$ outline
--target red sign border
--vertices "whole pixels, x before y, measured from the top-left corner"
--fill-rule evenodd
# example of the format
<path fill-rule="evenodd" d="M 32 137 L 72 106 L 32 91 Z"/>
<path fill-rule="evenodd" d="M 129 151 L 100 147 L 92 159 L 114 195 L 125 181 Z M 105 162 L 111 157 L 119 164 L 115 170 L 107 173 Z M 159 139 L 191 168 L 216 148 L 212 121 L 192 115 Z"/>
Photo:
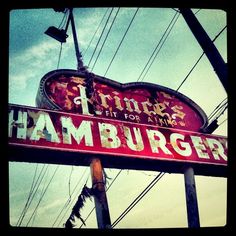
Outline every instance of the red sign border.
<path fill-rule="evenodd" d="M 28 155 L 36 155 L 35 162 L 40 162 L 45 163 L 45 158 L 40 157 L 37 158 L 38 151 L 44 153 L 50 152 L 54 153 L 58 156 L 62 156 L 63 160 L 67 156 L 74 156 L 72 163 L 75 165 L 89 165 L 89 161 L 91 156 L 99 156 L 104 163 L 104 167 L 116 168 L 117 162 L 124 163 L 128 163 L 129 169 L 136 169 L 146 170 L 146 166 L 148 166 L 148 170 L 162 170 L 166 172 L 170 172 L 167 166 L 172 165 L 171 172 L 182 173 L 184 166 L 192 164 L 191 165 L 196 167 L 196 174 L 206 175 L 221 176 L 225 177 L 226 173 L 227 165 L 220 163 L 208 163 L 199 161 L 199 162 L 189 160 L 186 164 L 184 161 L 173 159 L 167 159 L 169 158 L 155 160 L 147 159 L 142 155 L 145 158 L 133 158 L 136 156 L 132 154 L 127 157 L 127 154 L 123 154 L 119 153 L 119 160 L 112 154 L 105 152 L 101 152 L 99 153 L 91 151 L 81 150 L 79 152 L 75 150 L 63 148 L 59 148 L 58 147 L 56 151 L 53 147 L 46 147 L 46 148 L 36 145 L 18 144 L 9 142 L 9 161 L 19 161 L 19 154 L 21 161 L 32 162 Z M 24 106 L 24 109 L 35 109 L 43 111 L 58 113 L 68 115 L 68 113 L 62 111 L 58 111 L 47 109 L 37 108 L 28 106 Z M 49 163 L 60 164 L 71 164 L 69 159 L 68 161 L 58 161 L 53 158 L 47 162 Z M 79 114 L 69 113 L 70 115 L 83 117 L 88 118 L 96 119 L 96 117 L 84 115 Z M 160 127 L 161 129 L 174 130 L 183 132 L 183 130 L 174 128 Z M 197 134 L 201 134 L 203 133 L 192 131 L 184 131 L 186 133 Z M 112 119 L 97 117 L 105 121 L 109 121 L 120 122 L 112 120 Z M 139 126 L 152 127 L 152 125 L 142 124 L 138 124 Z M 134 125 L 134 123 L 127 121 L 120 121 L 125 124 L 125 123 Z M 132 162 L 135 161 L 134 167 L 130 168 L 130 164 L 128 162 Z M 8 104 L 17 107 L 22 108 L 22 106 L 14 104 Z M 213 135 L 215 136 L 224 138 L 224 136 L 220 135 Z M 109 163 L 113 161 L 116 163 Z M 202 170 L 207 168 L 207 170 Z M 42 158 L 42 160 L 38 159 Z M 120 164 L 121 166 L 124 164 Z"/>
<path fill-rule="evenodd" d="M 107 84 L 119 89 L 129 89 L 133 88 L 137 89 L 137 88 L 161 90 L 175 96 L 176 97 L 182 101 L 190 107 L 201 117 L 203 125 L 199 128 L 199 131 L 203 130 L 208 124 L 208 120 L 206 115 L 204 111 L 192 100 L 186 96 L 172 89 L 159 85 L 151 83 L 143 82 L 132 82 L 124 84 L 115 81 L 104 77 L 93 74 L 95 81 L 97 80 L 99 82 Z M 40 85 L 37 93 L 36 100 L 37 107 L 43 107 L 47 106 L 47 109 L 57 110 L 62 111 L 62 109 L 57 105 L 53 102 L 51 101 L 46 92 L 45 88 L 47 80 L 54 76 L 62 74 L 66 74 L 75 76 L 79 76 L 86 79 L 86 73 L 83 73 L 83 72 L 70 69 L 57 69 L 59 70 L 54 70 L 49 72 L 43 76 L 40 82 Z"/>

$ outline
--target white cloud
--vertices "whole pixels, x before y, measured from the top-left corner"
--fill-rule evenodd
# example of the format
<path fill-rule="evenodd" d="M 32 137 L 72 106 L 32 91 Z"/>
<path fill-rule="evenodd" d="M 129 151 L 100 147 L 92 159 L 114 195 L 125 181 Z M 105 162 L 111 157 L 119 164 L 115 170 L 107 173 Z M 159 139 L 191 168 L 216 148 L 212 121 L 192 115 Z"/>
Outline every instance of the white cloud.
<path fill-rule="evenodd" d="M 30 80 L 36 82 L 34 78 L 38 78 L 50 70 L 51 70 L 54 65 L 54 69 L 56 69 L 57 62 L 60 48 L 60 44 L 56 44 L 55 41 L 45 40 L 39 44 L 31 46 L 26 50 L 15 56 L 10 56 L 9 65 L 9 85 L 10 91 L 17 91 L 26 89 L 27 84 Z M 68 50 L 71 43 L 71 39 L 66 47 L 63 47 L 63 51 L 65 54 Z"/>

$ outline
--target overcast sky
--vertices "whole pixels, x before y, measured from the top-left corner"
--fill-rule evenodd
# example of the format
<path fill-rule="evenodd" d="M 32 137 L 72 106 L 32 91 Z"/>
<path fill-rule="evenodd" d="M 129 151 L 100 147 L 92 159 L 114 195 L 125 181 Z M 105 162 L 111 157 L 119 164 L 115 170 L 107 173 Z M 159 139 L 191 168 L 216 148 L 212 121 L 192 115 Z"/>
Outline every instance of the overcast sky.
<path fill-rule="evenodd" d="M 72 207 L 86 181 L 88 187 L 91 187 L 89 167 L 47 165 L 32 163 L 26 163 L 10 162 L 9 167 L 9 186 L 10 220 L 11 225 L 16 225 L 26 202 L 35 173 L 39 176 L 40 171 L 45 171 L 44 178 L 28 209 L 20 226 L 55 227 L 62 227 L 69 216 Z M 51 9 L 33 9 L 31 10 L 11 10 L 10 16 L 9 73 L 9 103 L 31 106 L 35 106 L 35 100 L 40 80 L 47 72 L 57 69 L 60 48 L 61 44 L 43 33 L 50 26 L 59 26 L 63 18 L 63 13 L 58 13 Z M 123 83 L 136 82 L 145 65 L 176 12 L 173 8 L 140 8 L 113 62 L 106 75 L 107 78 Z M 119 224 L 115 228 L 160 228 L 187 227 L 187 220 L 184 181 L 184 175 L 166 173 L 162 178 Z M 176 90 L 202 53 L 202 50 L 182 16 L 177 14 L 178 18 L 173 28 L 143 81 L 158 84 Z M 228 97 L 226 93 L 207 58 L 204 56 L 190 75 L 179 91 L 197 103 L 203 109 L 208 117 L 219 103 Z M 227 179 L 208 176 L 195 176 L 201 226 L 222 226 L 226 224 Z M 114 222 L 118 217 L 147 185 L 151 182 L 158 173 L 146 171 L 123 170 L 117 178 L 107 193 L 111 221 Z M 111 8 L 82 8 L 75 8 L 74 14 L 79 46 L 83 56 L 84 65 L 88 65 L 93 52 Z M 137 8 L 121 8 L 119 12 L 98 60 L 94 66 L 93 73 L 103 76 Z M 212 40 L 226 25 L 226 12 L 219 10 L 207 9 L 192 9 L 198 19 Z M 71 30 L 69 26 L 67 43 L 63 44 L 59 66 L 62 69 L 76 69 L 76 60 Z M 223 58 L 227 63 L 227 29 L 216 39 L 215 44 Z M 227 136 L 227 109 L 219 119 L 220 127 L 213 133 Z M 94 206 L 94 202 L 88 199 L 80 214 L 85 219 Z M 97 228 L 95 212 L 94 210 L 86 222 L 88 228 Z M 110 183 L 120 171 L 115 169 L 106 169 L 107 176 L 111 178 Z M 55 169 L 55 174 L 37 209 L 34 209 L 53 175 Z M 106 15 L 94 38 L 93 36 L 106 11 Z M 111 16 L 114 17 L 119 8 L 114 8 Z M 94 59 L 90 64 L 89 71 L 93 67 Z M 78 221 L 77 228 L 82 224 Z M 108 26 L 112 23 L 110 19 Z"/>

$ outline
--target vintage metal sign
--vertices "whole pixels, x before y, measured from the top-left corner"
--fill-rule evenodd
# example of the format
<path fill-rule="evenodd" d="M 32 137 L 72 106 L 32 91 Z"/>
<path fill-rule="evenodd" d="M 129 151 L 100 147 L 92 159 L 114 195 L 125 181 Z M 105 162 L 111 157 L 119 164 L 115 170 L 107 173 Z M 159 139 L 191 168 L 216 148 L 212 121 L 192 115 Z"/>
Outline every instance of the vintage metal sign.
<path fill-rule="evenodd" d="M 63 111 L 86 115 L 133 122 L 152 125 L 157 125 L 163 127 L 169 127 L 194 131 L 199 131 L 207 125 L 207 119 L 205 113 L 195 103 L 185 96 L 168 88 L 161 86 L 148 83 L 139 82 L 133 83 L 123 84 L 89 73 L 84 73 L 73 70 L 58 70 L 50 72 L 43 77 L 41 81 L 36 100 L 37 106 L 41 108 L 62 110 Z"/>
<path fill-rule="evenodd" d="M 62 151 L 64 155 L 62 163 L 67 165 L 67 154 L 73 152 L 78 153 L 76 163 L 80 163 L 80 154 L 96 154 L 105 155 L 105 162 L 110 163 L 110 166 L 117 162 L 120 157 L 133 161 L 134 168 L 136 164 L 136 159 L 158 161 L 170 165 L 175 162 L 185 163 L 192 163 L 210 166 L 227 166 L 227 138 L 222 136 L 198 133 L 177 129 L 160 127 L 152 125 L 141 124 L 104 118 L 62 112 L 15 105 L 9 105 L 9 144 L 11 147 L 18 146 L 33 149 L 53 150 Z M 50 159 L 49 162 L 54 162 Z"/>

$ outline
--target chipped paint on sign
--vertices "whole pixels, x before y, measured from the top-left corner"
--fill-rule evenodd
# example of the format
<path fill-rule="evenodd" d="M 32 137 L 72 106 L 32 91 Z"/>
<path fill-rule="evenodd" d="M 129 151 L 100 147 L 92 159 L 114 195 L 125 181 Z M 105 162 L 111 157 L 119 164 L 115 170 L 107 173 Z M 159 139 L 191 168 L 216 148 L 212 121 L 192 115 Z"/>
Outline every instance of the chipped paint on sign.
<path fill-rule="evenodd" d="M 162 86 L 140 82 L 125 84 L 119 84 L 111 80 L 94 75 L 90 78 L 85 74 L 77 74 L 77 72 L 72 70 L 57 70 L 49 73 L 42 78 L 40 88 L 36 99 L 38 107 L 48 109 L 56 109 L 77 114 L 96 116 L 112 119 L 152 125 L 156 125 L 164 127 L 169 127 L 193 131 L 197 131 L 206 125 L 206 117 L 204 112 L 192 101 L 184 95 Z"/>
<path fill-rule="evenodd" d="M 21 146 L 25 147 L 51 149 L 60 150 L 65 152 L 70 151 L 81 153 L 98 154 L 106 154 L 109 160 L 109 155 L 120 157 L 157 160 L 166 160 L 174 162 L 210 164 L 215 165 L 227 165 L 227 138 L 223 136 L 212 135 L 182 130 L 128 122 L 75 114 L 14 105 L 9 105 L 9 144 Z"/>

